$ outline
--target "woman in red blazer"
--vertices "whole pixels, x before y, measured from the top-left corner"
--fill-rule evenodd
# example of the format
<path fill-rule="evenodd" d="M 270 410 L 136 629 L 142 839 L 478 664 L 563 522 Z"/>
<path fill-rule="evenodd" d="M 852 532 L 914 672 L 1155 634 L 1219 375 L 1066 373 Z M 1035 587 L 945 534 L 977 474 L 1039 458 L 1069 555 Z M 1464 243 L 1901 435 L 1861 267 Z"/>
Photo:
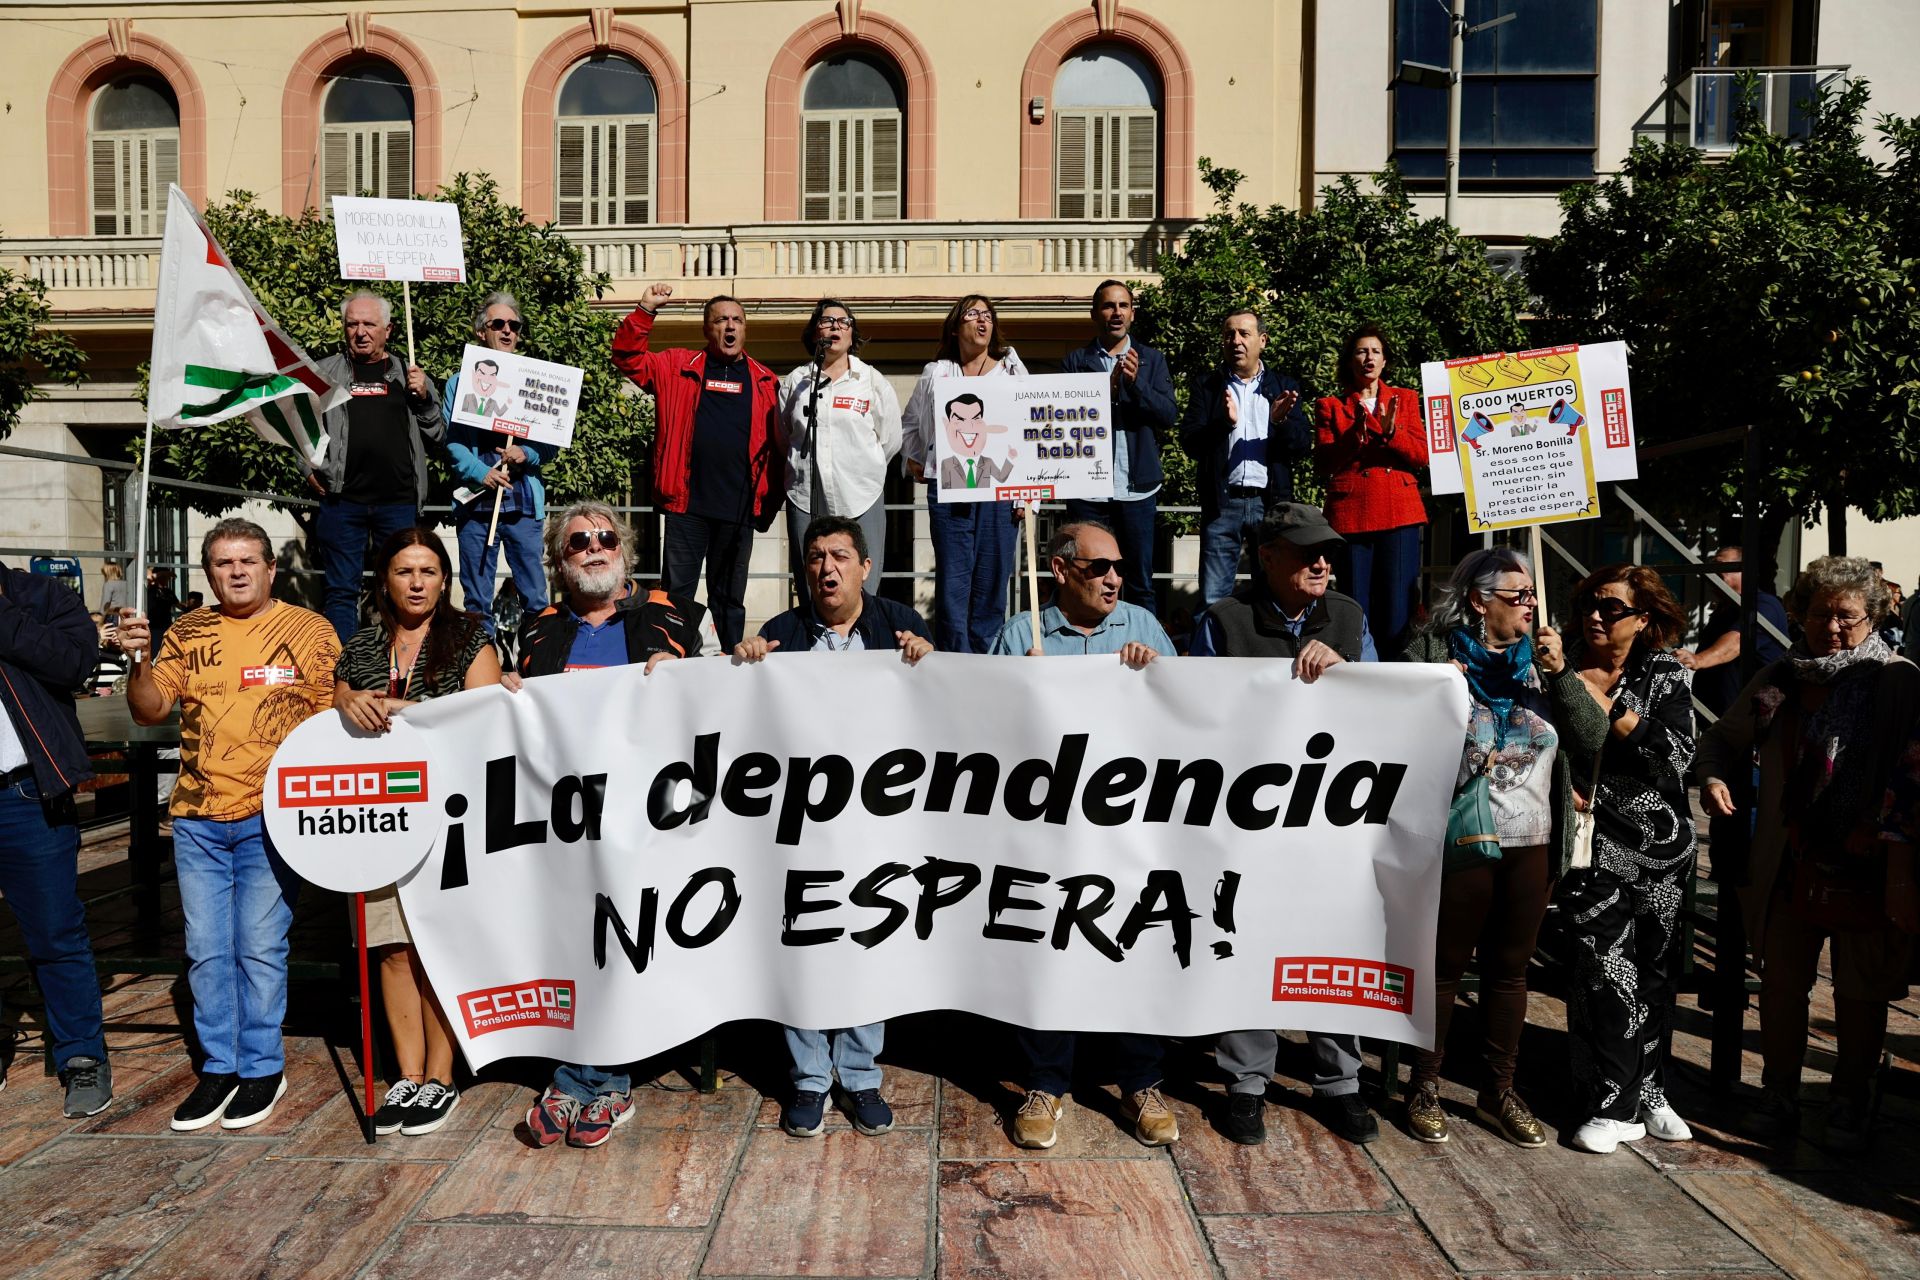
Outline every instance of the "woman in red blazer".
<path fill-rule="evenodd" d="M 1422 554 L 1422 532 L 1428 518 L 1418 486 L 1428 461 L 1418 399 L 1411 389 L 1389 386 L 1382 380 L 1392 352 L 1378 326 L 1364 324 L 1344 342 L 1340 365 L 1345 394 L 1321 398 L 1316 405 L 1316 452 L 1329 479 L 1325 515 L 1345 540 L 1332 559 L 1339 589 L 1362 604 L 1376 648 L 1384 659 L 1396 658 L 1404 646 L 1416 606 Z"/>

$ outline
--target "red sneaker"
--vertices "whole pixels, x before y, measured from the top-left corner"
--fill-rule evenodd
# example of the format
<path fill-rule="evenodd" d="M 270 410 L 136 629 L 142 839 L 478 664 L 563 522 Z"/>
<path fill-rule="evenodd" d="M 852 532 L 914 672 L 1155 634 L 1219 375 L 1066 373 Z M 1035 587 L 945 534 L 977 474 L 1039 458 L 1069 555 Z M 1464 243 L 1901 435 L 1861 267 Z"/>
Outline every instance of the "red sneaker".
<path fill-rule="evenodd" d="M 612 1136 L 613 1130 L 629 1118 L 632 1108 L 630 1094 L 625 1092 L 613 1093 L 600 1093 L 581 1110 L 573 1120 L 567 1134 L 568 1145 L 584 1148 L 591 1148 L 603 1144 Z"/>
<path fill-rule="evenodd" d="M 581 1110 L 581 1103 L 550 1084 L 527 1114 L 525 1122 L 536 1144 L 542 1148 L 555 1145 L 567 1137 L 571 1126 Z"/>

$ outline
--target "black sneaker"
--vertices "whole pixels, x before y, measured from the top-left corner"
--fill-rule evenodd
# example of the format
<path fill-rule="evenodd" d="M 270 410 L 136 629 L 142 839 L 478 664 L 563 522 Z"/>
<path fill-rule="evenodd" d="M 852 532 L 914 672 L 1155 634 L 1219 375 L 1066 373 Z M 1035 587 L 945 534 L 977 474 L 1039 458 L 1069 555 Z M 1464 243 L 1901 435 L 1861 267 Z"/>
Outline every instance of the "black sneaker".
<path fill-rule="evenodd" d="M 111 1066 L 108 1062 L 87 1056 L 77 1056 L 68 1060 L 59 1074 L 65 1089 L 63 1114 L 70 1119 L 96 1115 L 108 1107 L 113 1098 Z"/>
<path fill-rule="evenodd" d="M 278 1100 L 286 1091 L 286 1083 L 283 1071 L 271 1076 L 251 1079 L 241 1079 L 232 1102 L 221 1120 L 221 1127 L 231 1130 L 246 1128 L 264 1121 L 270 1117 Z"/>
<path fill-rule="evenodd" d="M 1335 1096 L 1315 1097 L 1315 1107 L 1325 1125 L 1338 1136 L 1352 1143 L 1366 1145 L 1379 1137 L 1378 1121 L 1357 1092 Z"/>
<path fill-rule="evenodd" d="M 1222 1132 L 1233 1142 L 1244 1145 L 1260 1145 L 1266 1140 L 1266 1128 L 1264 1122 L 1264 1098 L 1263 1094 L 1233 1093 L 1228 1096 L 1228 1108 L 1223 1121 Z"/>
<path fill-rule="evenodd" d="M 459 1096 L 455 1088 L 430 1078 L 418 1091 L 408 1107 L 401 1133 L 406 1136 L 418 1136 L 434 1132 L 444 1124 L 458 1104 Z"/>
<path fill-rule="evenodd" d="M 895 1121 L 893 1111 L 877 1090 L 849 1091 L 836 1088 L 836 1102 L 857 1131 L 866 1136 L 879 1136 L 892 1130 Z"/>
<path fill-rule="evenodd" d="M 229 1072 L 201 1076 L 195 1089 L 172 1116 L 171 1129 L 178 1131 L 191 1131 L 203 1128 L 220 1120 L 234 1098 L 240 1084 L 238 1076 Z"/>
<path fill-rule="evenodd" d="M 407 1109 L 417 1094 L 421 1093 L 421 1085 L 403 1077 L 391 1087 L 373 1117 L 374 1132 L 379 1135 L 387 1135 L 400 1131 L 405 1122 Z"/>
<path fill-rule="evenodd" d="M 825 1094 L 813 1091 L 796 1091 L 792 1100 L 782 1111 L 781 1128 L 790 1135 L 810 1137 L 820 1134 L 824 1126 Z"/>
<path fill-rule="evenodd" d="M 1797 1100 L 1780 1091 L 1769 1088 L 1764 1090 L 1749 1108 L 1738 1124 L 1737 1131 L 1741 1136 L 1765 1145 L 1787 1144 L 1797 1135 L 1800 1126 L 1801 1110 Z"/>

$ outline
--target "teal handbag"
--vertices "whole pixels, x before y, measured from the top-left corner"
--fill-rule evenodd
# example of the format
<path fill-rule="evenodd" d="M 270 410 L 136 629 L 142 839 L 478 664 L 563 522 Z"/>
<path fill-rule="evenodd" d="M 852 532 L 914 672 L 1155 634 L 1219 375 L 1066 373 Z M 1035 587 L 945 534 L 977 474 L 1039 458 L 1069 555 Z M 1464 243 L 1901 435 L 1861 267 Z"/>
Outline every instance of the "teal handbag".
<path fill-rule="evenodd" d="M 1466 782 L 1454 796 L 1450 807 L 1443 853 L 1443 875 L 1500 859 L 1501 855 L 1491 803 L 1487 768 L 1483 768 Z"/>

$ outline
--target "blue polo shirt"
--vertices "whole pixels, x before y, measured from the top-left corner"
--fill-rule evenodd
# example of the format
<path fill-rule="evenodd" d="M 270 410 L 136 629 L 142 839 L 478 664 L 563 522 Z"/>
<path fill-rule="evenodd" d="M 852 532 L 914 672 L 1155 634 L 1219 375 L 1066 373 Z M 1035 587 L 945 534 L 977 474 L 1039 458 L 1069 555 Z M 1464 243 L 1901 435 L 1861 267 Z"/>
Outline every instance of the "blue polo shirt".
<path fill-rule="evenodd" d="M 577 627 L 565 665 L 565 671 L 585 670 L 628 665 L 628 657 L 625 628 L 622 614 L 617 611 L 601 624 L 590 624 L 576 616 Z"/>
<path fill-rule="evenodd" d="M 1117 654 L 1128 642 L 1143 643 L 1165 658 L 1176 655 L 1174 645 L 1156 618 L 1146 609 L 1123 601 L 1090 633 L 1084 633 L 1069 622 L 1056 604 L 1041 609 L 1042 649 L 1046 656 Z M 1010 618 L 988 652 L 995 655 L 1025 655 L 1032 646 L 1031 613 L 1023 611 Z"/>

